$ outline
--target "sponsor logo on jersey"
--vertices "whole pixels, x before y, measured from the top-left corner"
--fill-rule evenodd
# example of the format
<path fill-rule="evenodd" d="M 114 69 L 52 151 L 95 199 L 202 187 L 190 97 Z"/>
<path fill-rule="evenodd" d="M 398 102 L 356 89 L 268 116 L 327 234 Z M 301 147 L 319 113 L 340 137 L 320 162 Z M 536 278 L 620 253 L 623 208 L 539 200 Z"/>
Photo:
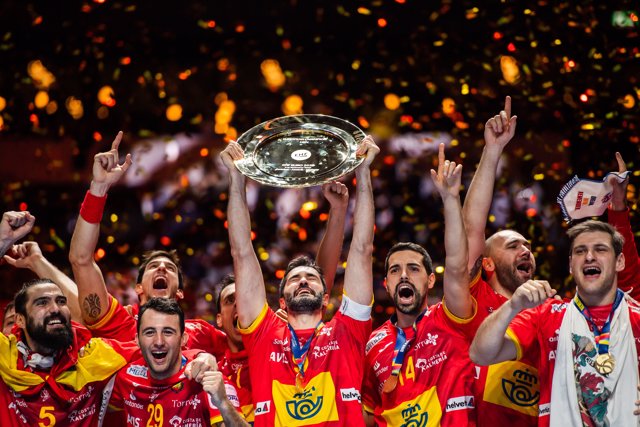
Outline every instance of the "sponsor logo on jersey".
<path fill-rule="evenodd" d="M 129 414 L 127 414 L 127 425 L 130 425 L 134 427 L 141 427 L 141 419 L 133 416 Z"/>
<path fill-rule="evenodd" d="M 320 395 L 314 396 L 316 389 L 314 386 L 304 391 L 293 395 L 293 399 L 286 402 L 287 413 L 294 419 L 299 420 L 306 420 L 317 415 L 322 408 L 324 397 Z"/>
<path fill-rule="evenodd" d="M 565 309 L 566 309 L 567 304 L 565 303 L 559 303 L 557 304 L 552 304 L 551 307 L 551 313 L 558 313 Z"/>
<path fill-rule="evenodd" d="M 89 406 L 79 410 L 75 410 L 68 414 L 69 423 L 74 423 L 82 421 L 82 420 L 95 414 L 96 412 L 96 404 Z"/>
<path fill-rule="evenodd" d="M 184 383 L 181 381 L 171 387 L 171 390 L 176 393 L 178 393 L 184 389 Z"/>
<path fill-rule="evenodd" d="M 416 368 L 421 370 L 420 371 L 425 373 L 426 370 L 443 362 L 448 358 L 446 351 L 442 351 L 435 354 L 428 358 L 429 359 L 418 358 L 416 362 Z"/>
<path fill-rule="evenodd" d="M 173 427 L 178 427 L 182 425 L 182 418 L 177 415 L 175 415 L 169 420 L 169 424 Z"/>
<path fill-rule="evenodd" d="M 288 364 L 288 361 L 285 353 L 281 352 L 271 352 L 269 359 L 270 361 L 278 363 L 283 363 Z"/>
<path fill-rule="evenodd" d="M 550 403 L 546 403 L 539 406 L 539 417 L 547 416 L 550 415 Z"/>
<path fill-rule="evenodd" d="M 254 412 L 255 416 L 257 416 L 265 414 L 270 412 L 270 407 L 271 401 L 262 401 L 264 402 L 260 402 L 256 403 Z"/>
<path fill-rule="evenodd" d="M 189 405 L 193 406 L 193 409 L 196 410 L 202 402 L 201 401 L 196 394 L 193 398 L 185 400 L 172 400 L 173 406 L 175 408 L 179 408 L 184 407 Z"/>
<path fill-rule="evenodd" d="M 540 395 L 537 390 L 538 380 L 537 376 L 533 374 L 527 369 L 522 370 L 518 369 L 512 373 L 512 378 L 509 379 L 505 378 L 502 379 L 502 389 L 510 401 L 519 406 L 531 406 L 538 403 Z"/>
<path fill-rule="evenodd" d="M 329 351 L 337 350 L 341 349 L 337 340 L 333 340 L 327 344 L 319 347 L 314 347 L 313 351 L 312 355 L 313 353 L 314 358 L 318 358 L 323 357 L 327 355 Z"/>
<path fill-rule="evenodd" d="M 385 337 L 387 336 L 387 331 L 383 330 L 379 332 L 368 341 L 366 345 L 365 352 L 366 353 L 368 353 L 371 349 L 374 346 L 378 343 Z"/>
<path fill-rule="evenodd" d="M 331 325 L 330 327 L 324 326 L 318 334 L 318 336 L 322 336 L 324 335 L 330 337 L 333 328 Z"/>
<path fill-rule="evenodd" d="M 69 403 L 73 404 L 77 403 L 84 399 L 86 399 L 90 397 L 93 391 L 93 387 L 91 385 L 89 386 L 88 386 L 85 392 L 75 396 L 69 399 Z"/>
<path fill-rule="evenodd" d="M 144 366 L 140 365 L 132 365 L 127 368 L 127 369 L 126 373 L 131 376 L 141 378 L 148 378 L 148 368 Z"/>
<path fill-rule="evenodd" d="M 483 397 L 484 401 L 505 407 L 529 416 L 534 417 L 538 416 L 538 402 L 540 397 L 539 388 L 538 372 L 535 368 L 519 361 L 508 361 L 501 363 L 489 366 L 486 381 Z"/>
<path fill-rule="evenodd" d="M 411 400 L 407 400 L 398 404 L 396 407 L 385 410 L 380 414 L 389 426 L 412 427 L 426 427 L 428 423 L 432 425 L 440 425 L 442 416 L 442 411 L 435 386 L 433 386 Z"/>
<path fill-rule="evenodd" d="M 340 389 L 342 400 L 346 402 L 349 401 L 356 401 L 361 402 L 361 396 L 359 391 L 355 388 L 350 388 L 346 389 Z"/>
<path fill-rule="evenodd" d="M 451 398 L 447 400 L 446 408 L 446 412 L 451 412 L 460 410 L 471 409 L 475 408 L 474 400 L 474 396 L 460 396 L 458 397 Z"/>
<path fill-rule="evenodd" d="M 430 344 L 434 346 L 437 345 L 438 334 L 435 334 L 427 333 L 427 338 L 417 343 L 414 350 L 418 350 L 425 346 Z"/>

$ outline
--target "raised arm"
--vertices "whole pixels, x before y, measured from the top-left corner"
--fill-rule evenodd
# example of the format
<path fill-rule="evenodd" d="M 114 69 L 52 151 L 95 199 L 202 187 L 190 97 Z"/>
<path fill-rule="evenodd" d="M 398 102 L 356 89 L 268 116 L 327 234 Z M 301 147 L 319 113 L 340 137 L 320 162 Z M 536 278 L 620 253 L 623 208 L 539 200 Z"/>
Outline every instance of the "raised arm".
<path fill-rule="evenodd" d="M 337 268 L 342 250 L 344 235 L 344 228 L 349 198 L 348 188 L 344 184 L 337 182 L 326 183 L 322 187 L 323 196 L 330 202 L 330 208 L 329 217 L 324 235 L 320 244 L 316 258 L 316 262 L 323 270 L 328 295 L 330 293 L 334 283 Z"/>
<path fill-rule="evenodd" d="M 251 224 L 246 195 L 246 186 L 245 177 L 238 170 L 235 165 L 235 161 L 242 159 L 244 154 L 241 146 L 232 140 L 220 154 L 221 159 L 229 172 L 229 194 L 227 214 L 229 239 L 233 261 L 236 287 L 236 302 L 240 326 L 244 328 L 250 326 L 259 315 L 266 302 L 266 294 L 264 281 L 260 265 L 253 247 L 251 239 Z"/>
<path fill-rule="evenodd" d="M 640 260 L 635 242 L 635 237 L 630 223 L 629 212 L 627 205 L 627 188 L 629 181 L 629 176 L 624 181 L 620 182 L 612 176 L 608 179 L 612 186 L 612 196 L 610 208 L 608 212 L 608 222 L 616 228 L 624 237 L 624 242 L 623 251 L 625 258 L 625 266 L 624 270 L 618 273 L 618 287 L 626 292 L 632 289 L 631 296 L 637 300 L 640 298 Z M 620 153 L 616 151 L 616 158 L 618 166 L 618 172 L 623 173 L 627 171 L 626 165 Z"/>
<path fill-rule="evenodd" d="M 51 280 L 58 285 L 67 299 L 67 305 L 71 311 L 72 320 L 82 323 L 82 315 L 78 301 L 78 290 L 75 282 L 45 258 L 39 246 L 36 242 L 26 242 L 14 246 L 4 258 L 7 263 L 17 268 L 26 268 L 32 271 L 40 278 L 46 278 Z"/>
<path fill-rule="evenodd" d="M 512 297 L 497 310 L 484 320 L 477 332 L 470 348 L 470 357 L 473 362 L 483 366 L 516 359 L 517 355 L 516 345 L 506 333 L 510 323 L 516 315 L 524 309 L 537 307 L 548 299 L 555 296 L 556 292 L 546 281 L 529 280 L 517 288 Z"/>
<path fill-rule="evenodd" d="M 357 303 L 364 305 L 370 305 L 373 298 L 373 284 L 372 261 L 374 230 L 374 205 L 370 172 L 370 167 L 375 157 L 380 150 L 371 136 L 367 136 L 360 144 L 357 150 L 357 155 L 366 157 L 356 171 L 356 198 L 354 214 L 354 225 L 353 234 L 348 254 L 345 275 L 344 291 L 349 298 Z"/>
<path fill-rule="evenodd" d="M 3 213 L 2 218 L 0 221 L 0 256 L 3 256 L 13 245 L 16 242 L 22 238 L 30 232 L 35 222 L 35 217 L 31 215 L 28 211 L 19 212 L 13 211 L 8 211 Z"/>
<path fill-rule="evenodd" d="M 465 198 L 463 209 L 463 216 L 466 229 L 469 248 L 468 267 L 474 273 L 473 268 L 479 258 L 483 255 L 485 247 L 485 234 L 486 222 L 492 201 L 497 165 L 504 148 L 515 134 L 517 116 L 511 116 L 511 99 L 508 95 L 505 99 L 505 107 L 499 114 L 489 119 L 485 125 L 484 137 L 485 145 L 480 161 Z"/>
<path fill-rule="evenodd" d="M 443 281 L 444 295 L 444 302 L 448 310 L 457 317 L 465 319 L 471 317 L 473 313 L 473 305 L 469 287 L 469 277 L 467 264 L 468 260 L 468 252 L 467 239 L 463 220 L 459 194 L 461 182 L 462 166 L 445 159 L 444 144 L 439 144 L 438 171 L 431 169 L 431 176 L 435 186 L 439 193 L 444 205 L 445 231 L 445 268 Z"/>
<path fill-rule="evenodd" d="M 97 154 L 94 158 L 93 169 L 93 178 L 78 217 L 71 242 L 69 257 L 78 289 L 78 298 L 85 323 L 92 324 L 101 318 L 108 310 L 110 298 L 100 269 L 94 260 L 94 254 L 99 237 L 101 217 L 109 188 L 120 179 L 132 163 L 131 155 L 127 154 L 125 161 L 122 165 L 119 163 L 118 148 L 123 135 L 120 131 L 114 140 L 110 151 Z"/>

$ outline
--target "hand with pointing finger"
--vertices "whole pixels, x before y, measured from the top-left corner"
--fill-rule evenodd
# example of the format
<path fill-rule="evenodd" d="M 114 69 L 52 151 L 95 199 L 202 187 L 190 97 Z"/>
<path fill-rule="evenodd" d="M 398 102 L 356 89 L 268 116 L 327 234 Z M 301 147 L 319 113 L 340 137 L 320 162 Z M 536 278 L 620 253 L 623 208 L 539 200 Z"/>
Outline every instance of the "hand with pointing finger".
<path fill-rule="evenodd" d="M 124 163 L 120 165 L 118 150 L 123 134 L 120 130 L 112 143 L 111 149 L 106 152 L 99 153 L 94 156 L 93 171 L 93 177 L 90 189 L 91 193 L 97 196 L 104 196 L 112 185 L 121 179 L 124 174 L 132 164 L 131 154 L 127 154 Z"/>

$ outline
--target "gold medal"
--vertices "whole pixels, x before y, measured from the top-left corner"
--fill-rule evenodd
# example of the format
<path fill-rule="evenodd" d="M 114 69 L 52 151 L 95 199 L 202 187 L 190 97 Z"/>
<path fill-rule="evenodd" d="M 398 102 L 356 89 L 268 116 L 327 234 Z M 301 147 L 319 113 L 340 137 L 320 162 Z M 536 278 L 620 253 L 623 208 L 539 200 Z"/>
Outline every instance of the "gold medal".
<path fill-rule="evenodd" d="M 383 386 L 383 392 L 386 393 L 391 393 L 396 388 L 398 381 L 398 376 L 396 375 L 390 375 L 390 376 L 385 382 Z"/>
<path fill-rule="evenodd" d="M 599 374 L 606 376 L 614 371 L 615 365 L 615 359 L 609 352 L 604 354 L 598 354 L 595 360 L 594 367 Z"/>

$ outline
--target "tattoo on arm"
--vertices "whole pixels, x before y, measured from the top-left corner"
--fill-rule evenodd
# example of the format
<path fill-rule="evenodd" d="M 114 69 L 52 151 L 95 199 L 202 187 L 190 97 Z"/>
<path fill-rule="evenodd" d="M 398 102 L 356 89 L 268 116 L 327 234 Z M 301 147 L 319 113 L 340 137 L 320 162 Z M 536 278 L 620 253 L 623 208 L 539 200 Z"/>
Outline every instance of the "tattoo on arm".
<path fill-rule="evenodd" d="M 100 304 L 100 299 L 97 294 L 91 294 L 84 298 L 83 309 L 85 314 L 88 318 L 93 319 L 97 319 L 100 315 L 101 311 Z"/>

